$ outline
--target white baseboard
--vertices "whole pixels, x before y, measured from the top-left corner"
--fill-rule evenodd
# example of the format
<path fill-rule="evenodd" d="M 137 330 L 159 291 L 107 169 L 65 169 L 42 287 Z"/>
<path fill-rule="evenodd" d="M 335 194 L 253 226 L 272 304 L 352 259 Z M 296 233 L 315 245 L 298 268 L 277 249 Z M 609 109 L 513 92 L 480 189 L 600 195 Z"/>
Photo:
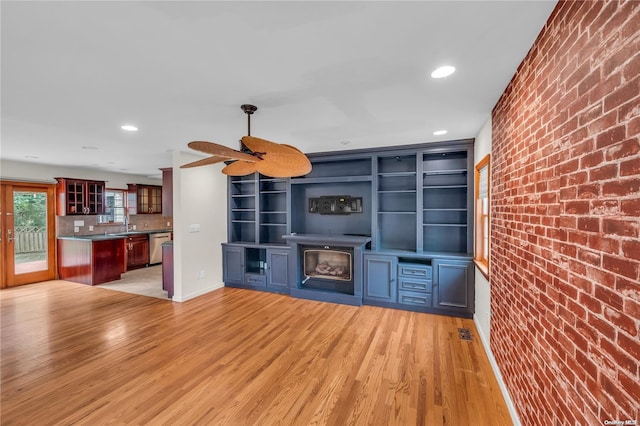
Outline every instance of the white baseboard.
<path fill-rule="evenodd" d="M 504 382 L 499 368 L 491 350 L 489 343 L 484 334 L 478 320 L 477 316 L 474 313 L 474 322 L 483 346 L 488 357 L 493 371 L 508 408 L 514 425 L 517 426 L 521 426 L 521 422 L 509 393 Z"/>
<path fill-rule="evenodd" d="M 224 283 L 216 286 L 209 288 L 204 289 L 198 292 L 192 293 L 188 295 L 179 298 L 174 295 L 172 299 L 172 301 L 177 302 L 184 302 L 186 301 L 203 295 L 221 288 L 224 287 Z"/>

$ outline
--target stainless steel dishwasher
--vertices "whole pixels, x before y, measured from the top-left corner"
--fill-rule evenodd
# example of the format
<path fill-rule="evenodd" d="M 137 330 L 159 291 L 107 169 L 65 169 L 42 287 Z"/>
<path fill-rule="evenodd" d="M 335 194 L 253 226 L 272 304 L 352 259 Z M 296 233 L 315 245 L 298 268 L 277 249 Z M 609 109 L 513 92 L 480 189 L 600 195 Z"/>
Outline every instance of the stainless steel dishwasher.
<path fill-rule="evenodd" d="M 149 261 L 150 265 L 162 263 L 162 243 L 171 240 L 171 232 L 162 232 L 160 233 L 153 233 L 149 234 Z"/>

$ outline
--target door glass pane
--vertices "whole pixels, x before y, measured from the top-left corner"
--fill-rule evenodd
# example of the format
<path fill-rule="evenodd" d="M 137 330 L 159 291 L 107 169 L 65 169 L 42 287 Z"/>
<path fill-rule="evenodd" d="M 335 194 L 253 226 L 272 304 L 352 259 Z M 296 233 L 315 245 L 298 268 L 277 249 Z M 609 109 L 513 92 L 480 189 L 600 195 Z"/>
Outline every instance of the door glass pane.
<path fill-rule="evenodd" d="M 14 239 L 15 273 L 19 274 L 44 270 L 48 270 L 47 257 L 47 194 L 42 192 L 20 191 L 14 191 L 13 195 L 14 213 Z"/>

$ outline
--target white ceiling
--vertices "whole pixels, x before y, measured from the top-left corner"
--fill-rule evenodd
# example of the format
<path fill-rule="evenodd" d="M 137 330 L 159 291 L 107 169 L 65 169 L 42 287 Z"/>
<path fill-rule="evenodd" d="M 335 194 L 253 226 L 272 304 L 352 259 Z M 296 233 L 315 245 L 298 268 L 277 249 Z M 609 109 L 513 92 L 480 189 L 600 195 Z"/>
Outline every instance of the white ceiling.
<path fill-rule="evenodd" d="M 185 150 L 190 140 L 208 140 L 238 149 L 238 139 L 247 132 L 246 118 L 239 105 L 250 102 L 259 108 L 252 118 L 251 135 L 296 146 L 306 152 L 315 152 L 429 142 L 474 137 L 507 85 L 555 6 L 555 1 L 291 2 L 205 2 L 153 1 L 131 2 L 25 2 L 1 1 L 1 155 L 5 159 L 69 166 L 89 166 L 104 171 L 157 176 L 159 167 L 171 166 L 171 150 Z M 445 63 L 457 67 L 455 75 L 437 81 L 428 77 L 432 70 Z M 137 133 L 127 133 L 119 128 L 126 122 L 140 127 Z M 437 129 L 449 129 L 446 136 L 432 136 Z"/>

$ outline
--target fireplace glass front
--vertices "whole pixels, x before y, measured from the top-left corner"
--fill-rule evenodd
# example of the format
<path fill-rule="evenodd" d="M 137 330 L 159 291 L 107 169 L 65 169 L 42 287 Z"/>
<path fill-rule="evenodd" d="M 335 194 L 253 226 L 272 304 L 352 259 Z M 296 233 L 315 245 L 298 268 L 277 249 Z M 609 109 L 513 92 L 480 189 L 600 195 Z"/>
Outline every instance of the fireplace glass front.
<path fill-rule="evenodd" d="M 348 247 L 312 246 L 302 246 L 303 262 L 302 263 L 304 278 L 302 284 L 302 288 L 309 288 L 333 291 L 349 294 L 353 294 L 353 249 Z"/>

